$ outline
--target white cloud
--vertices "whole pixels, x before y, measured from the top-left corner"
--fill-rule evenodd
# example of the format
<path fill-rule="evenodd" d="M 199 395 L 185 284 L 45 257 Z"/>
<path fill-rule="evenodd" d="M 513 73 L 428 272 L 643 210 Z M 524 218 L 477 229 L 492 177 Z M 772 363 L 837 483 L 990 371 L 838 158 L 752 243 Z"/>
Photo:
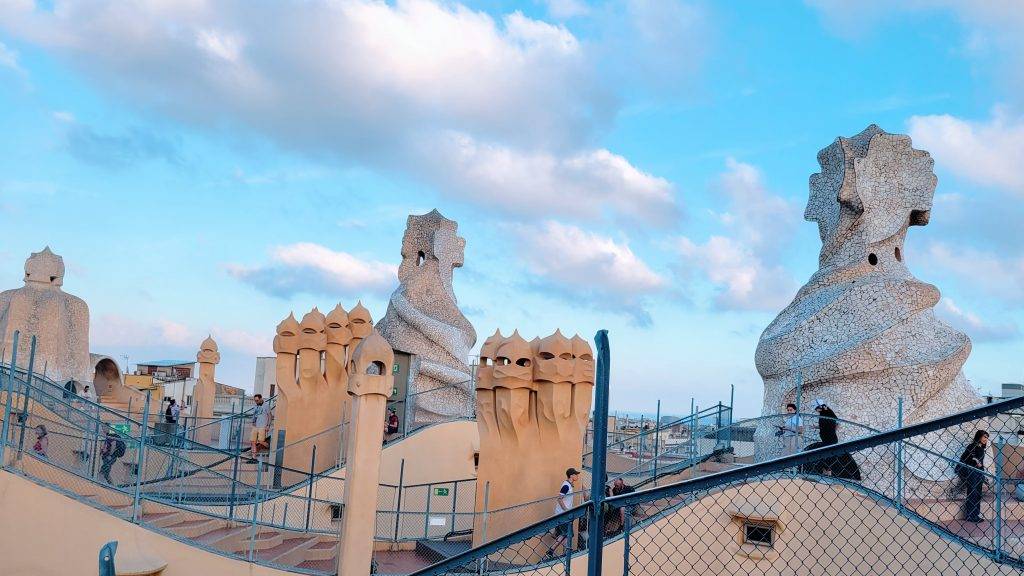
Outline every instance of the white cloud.
<path fill-rule="evenodd" d="M 709 281 L 720 289 L 715 298 L 716 307 L 729 310 L 752 310 L 775 311 L 789 303 L 798 288 L 790 273 L 779 265 L 768 265 L 748 246 L 728 237 L 712 236 L 707 242 L 699 245 L 684 237 L 677 240 L 676 249 L 686 262 L 685 266 L 692 266 L 703 272 Z"/>
<path fill-rule="evenodd" d="M 333 157 L 418 178 L 463 201 L 489 203 L 494 190 L 515 190 L 516 195 L 556 195 L 569 200 L 530 205 L 529 214 L 593 219 L 604 214 L 579 206 L 611 199 L 607 207 L 639 226 L 670 225 L 678 211 L 671 187 L 663 180 L 643 173 L 624 158 L 592 144 L 613 119 L 617 105 L 612 84 L 596 71 L 597 58 L 568 29 L 514 12 L 497 18 L 461 4 L 427 0 L 346 0 L 280 4 L 227 0 L 223 2 L 97 2 L 63 2 L 59 10 L 43 11 L 26 2 L 0 6 L 0 30 L 54 51 L 85 72 L 98 85 L 144 107 L 219 133 L 227 126 L 264 135 L 286 147 L 320 157 Z M 505 162 L 500 166 L 480 166 L 487 161 Z M 531 183 L 542 188 L 524 190 Z"/>
<path fill-rule="evenodd" d="M 194 340 L 187 326 L 170 320 L 161 319 L 148 323 L 135 319 L 113 314 L 107 314 L 94 319 L 90 324 L 90 341 L 93 345 L 104 346 L 130 346 L 160 343 L 176 347 L 185 346 L 193 344 L 198 348 L 199 340 Z"/>
<path fill-rule="evenodd" d="M 993 323 L 985 322 L 973 313 L 962 310 L 951 298 L 943 297 L 936 308 L 936 314 L 955 328 L 964 332 L 975 341 L 999 341 L 1015 339 L 1019 336 L 1019 330 L 1016 324 L 1011 322 L 999 323 Z"/>
<path fill-rule="evenodd" d="M 966 246 L 952 246 L 939 242 L 931 244 L 924 256 L 929 264 L 950 272 L 971 287 L 1003 300 L 1019 304 L 1024 302 L 1024 257 L 1016 256 L 1001 256 Z"/>
<path fill-rule="evenodd" d="M 2 42 L 0 42 L 0 67 L 5 67 L 20 72 L 22 71 L 18 62 L 18 53 L 8 47 Z"/>
<path fill-rule="evenodd" d="M 633 252 L 626 243 L 583 230 L 577 227 L 549 220 L 540 226 L 533 226 L 519 230 L 521 255 L 530 270 L 541 278 L 535 285 L 577 303 L 583 303 L 596 308 L 627 313 L 640 325 L 650 324 L 651 319 L 644 305 L 644 298 L 665 291 L 667 284 L 665 278 L 655 272 Z"/>
<path fill-rule="evenodd" d="M 799 206 L 767 191 L 761 172 L 753 166 L 728 157 L 725 169 L 714 186 L 727 200 L 727 210 L 715 215 L 727 235 L 713 235 L 703 244 L 686 237 L 677 238 L 674 248 L 684 261 L 680 267 L 684 279 L 688 277 L 692 269 L 699 270 L 719 291 L 715 297 L 715 305 L 722 309 L 745 310 L 777 310 L 789 302 L 798 287 L 791 275 L 779 262 L 783 250 L 792 238 L 799 220 Z"/>
<path fill-rule="evenodd" d="M 93 319 L 90 325 L 90 344 L 95 347 L 104 348 L 127 348 L 166 349 L 170 352 L 176 353 L 182 350 L 198 350 L 200 344 L 207 335 L 212 335 L 222 350 L 226 349 L 252 356 L 270 354 L 272 350 L 272 331 L 262 334 L 256 334 L 240 329 L 214 326 L 201 330 L 176 321 L 166 319 L 146 320 L 130 318 L 116 314 L 105 314 Z"/>
<path fill-rule="evenodd" d="M 800 207 L 789 201 L 768 191 L 761 171 L 752 165 L 737 161 L 733 158 L 726 158 L 726 171 L 719 176 L 716 187 L 729 200 L 728 210 L 719 215 L 724 225 L 734 231 L 739 239 L 756 251 L 766 251 L 777 254 L 786 242 L 793 234 L 800 221 Z"/>
<path fill-rule="evenodd" d="M 600 54 L 599 59 L 609 81 L 626 85 L 631 90 L 642 90 L 653 96 L 668 96 L 674 99 L 691 97 L 690 82 L 703 65 L 707 53 L 714 43 L 714 27 L 711 11 L 704 7 L 706 3 L 687 0 L 623 0 L 605 3 L 598 22 L 600 44 L 595 48 Z"/>
<path fill-rule="evenodd" d="M 196 34 L 196 45 L 211 56 L 225 61 L 234 64 L 238 63 L 244 46 L 244 41 L 240 36 L 215 30 L 199 30 Z"/>
<path fill-rule="evenodd" d="M 381 262 L 364 260 L 347 253 L 335 251 L 316 243 L 295 243 L 274 248 L 271 253 L 270 263 L 258 266 L 229 265 L 227 269 L 230 275 L 269 295 L 285 298 L 300 293 L 359 297 L 366 293 L 387 294 L 397 285 L 397 266 Z"/>
<path fill-rule="evenodd" d="M 1024 196 L 1024 173 L 1021 169 L 1024 164 L 1024 117 L 1012 117 L 1000 109 L 996 109 L 988 121 L 970 121 L 947 115 L 914 116 L 908 121 L 910 134 L 917 148 L 929 150 L 939 165 L 970 181 L 983 185 L 997 187 Z"/>
<path fill-rule="evenodd" d="M 489 207 L 530 217 L 549 214 L 559 214 L 580 219 L 597 219 L 605 210 L 624 219 L 658 227 L 672 225 L 679 218 L 679 208 L 674 198 L 673 187 L 667 180 L 640 171 L 622 157 L 602 149 L 562 156 L 544 152 L 523 153 L 507 147 L 480 144 L 466 135 L 450 134 L 440 147 L 434 146 L 434 150 L 441 153 L 430 169 L 437 172 L 433 176 L 454 193 L 469 197 Z"/>

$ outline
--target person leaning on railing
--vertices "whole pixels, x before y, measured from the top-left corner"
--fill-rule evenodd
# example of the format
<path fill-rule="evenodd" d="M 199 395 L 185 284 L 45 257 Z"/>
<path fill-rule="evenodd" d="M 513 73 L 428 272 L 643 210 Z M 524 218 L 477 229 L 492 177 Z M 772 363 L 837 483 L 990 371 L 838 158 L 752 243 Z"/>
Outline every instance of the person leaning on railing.
<path fill-rule="evenodd" d="M 777 429 L 776 435 L 782 437 L 784 448 L 784 455 L 788 455 L 796 453 L 800 448 L 800 438 L 803 433 L 803 424 L 802 417 L 797 414 L 797 408 L 795 404 L 790 403 L 786 405 L 787 416 L 781 425 L 777 425 Z"/>

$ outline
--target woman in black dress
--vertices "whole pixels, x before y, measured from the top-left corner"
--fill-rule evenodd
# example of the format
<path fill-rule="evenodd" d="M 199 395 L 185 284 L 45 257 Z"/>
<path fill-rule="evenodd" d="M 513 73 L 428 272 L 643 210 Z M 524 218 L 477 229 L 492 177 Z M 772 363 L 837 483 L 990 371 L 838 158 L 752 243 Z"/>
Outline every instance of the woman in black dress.
<path fill-rule="evenodd" d="M 860 468 L 850 454 L 846 453 L 836 456 L 828 457 L 812 463 L 805 470 L 817 474 L 852 480 L 861 480 Z M 819 399 L 816 404 L 815 409 L 819 416 L 818 422 L 820 442 L 812 443 L 804 450 L 809 450 L 839 443 L 837 431 L 838 423 L 838 418 L 836 414 L 824 401 Z"/>
<path fill-rule="evenodd" d="M 980 522 L 984 520 L 980 514 L 980 509 L 984 479 L 984 462 L 989 436 L 986 430 L 978 430 L 975 434 L 973 441 L 966 448 L 960 458 L 960 464 L 956 468 L 958 479 L 958 490 L 966 493 L 964 509 L 964 520 L 968 522 Z"/>

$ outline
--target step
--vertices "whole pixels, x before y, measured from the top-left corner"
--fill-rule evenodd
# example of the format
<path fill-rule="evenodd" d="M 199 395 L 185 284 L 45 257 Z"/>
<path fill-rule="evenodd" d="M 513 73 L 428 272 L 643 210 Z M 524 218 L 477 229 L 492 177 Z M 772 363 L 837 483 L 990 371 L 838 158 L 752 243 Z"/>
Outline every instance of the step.
<path fill-rule="evenodd" d="M 148 512 L 142 514 L 141 521 L 145 524 L 160 528 L 167 528 L 182 521 L 182 514 L 178 512 Z"/>
<path fill-rule="evenodd" d="M 301 536 L 285 538 L 276 546 L 256 551 L 255 556 L 261 560 L 281 564 L 290 565 L 306 559 L 299 553 L 305 548 L 315 541 L 315 537 Z M 296 556 L 295 562 L 288 562 L 284 556 L 292 555 Z"/>
<path fill-rule="evenodd" d="M 167 526 L 167 529 L 185 538 L 195 539 L 216 529 L 224 525 L 224 520 L 205 518 L 196 518 L 179 522 L 175 524 Z"/>
<path fill-rule="evenodd" d="M 318 541 L 313 544 L 304 551 L 305 560 L 323 560 L 335 558 L 338 546 L 338 539 L 321 537 Z"/>
<path fill-rule="evenodd" d="M 336 557 L 332 557 L 328 559 L 312 560 L 307 560 L 295 565 L 297 568 L 329 573 L 333 571 L 337 568 L 337 562 Z"/>
<path fill-rule="evenodd" d="M 233 537 L 224 539 L 217 542 L 217 548 L 226 549 L 235 553 L 247 553 L 251 545 L 254 550 L 265 550 L 279 545 L 284 539 L 283 533 L 277 531 L 261 529 L 256 535 L 254 542 L 250 542 L 250 530 L 245 530 L 235 533 Z"/>
<path fill-rule="evenodd" d="M 242 533 L 248 534 L 250 527 L 238 525 L 232 526 L 223 525 L 196 537 L 195 540 L 201 543 L 209 545 L 215 545 L 219 542 L 232 538 Z"/>
<path fill-rule="evenodd" d="M 431 563 L 435 563 L 469 550 L 472 546 L 471 542 L 465 541 L 440 541 L 422 540 L 416 542 L 416 552 Z"/>

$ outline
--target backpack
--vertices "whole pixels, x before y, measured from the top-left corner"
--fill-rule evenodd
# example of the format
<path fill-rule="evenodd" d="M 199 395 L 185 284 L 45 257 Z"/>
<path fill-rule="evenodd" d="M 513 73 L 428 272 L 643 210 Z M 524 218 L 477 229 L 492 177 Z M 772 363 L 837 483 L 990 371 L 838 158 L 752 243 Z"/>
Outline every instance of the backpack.
<path fill-rule="evenodd" d="M 113 450 L 112 455 L 114 459 L 120 458 L 124 456 L 126 452 L 126 446 L 124 442 L 119 439 L 115 439 L 115 445 Z"/>

